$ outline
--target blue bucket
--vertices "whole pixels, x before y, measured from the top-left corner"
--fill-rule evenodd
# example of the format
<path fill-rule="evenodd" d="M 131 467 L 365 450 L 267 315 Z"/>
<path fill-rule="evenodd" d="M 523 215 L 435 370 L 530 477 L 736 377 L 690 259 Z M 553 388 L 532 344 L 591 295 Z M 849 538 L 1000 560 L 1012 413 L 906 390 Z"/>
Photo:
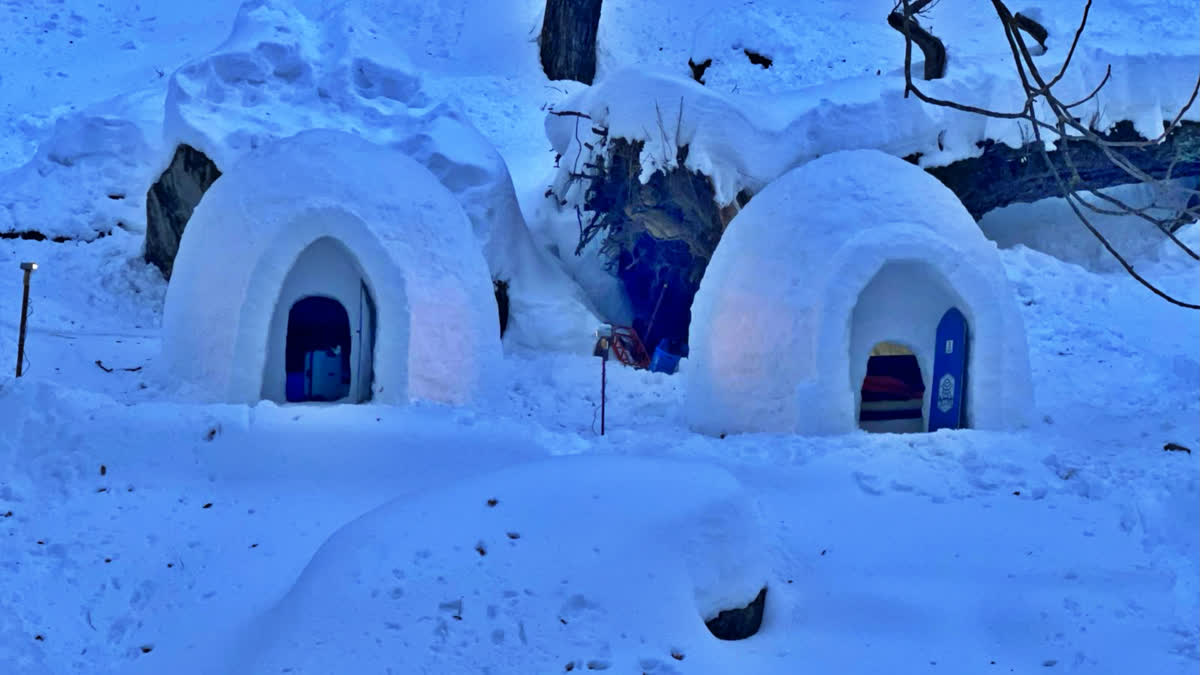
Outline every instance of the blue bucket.
<path fill-rule="evenodd" d="M 661 341 L 660 344 L 656 347 L 650 363 L 650 371 L 668 374 L 676 373 L 681 357 L 680 355 L 673 354 L 664 349 Z"/>

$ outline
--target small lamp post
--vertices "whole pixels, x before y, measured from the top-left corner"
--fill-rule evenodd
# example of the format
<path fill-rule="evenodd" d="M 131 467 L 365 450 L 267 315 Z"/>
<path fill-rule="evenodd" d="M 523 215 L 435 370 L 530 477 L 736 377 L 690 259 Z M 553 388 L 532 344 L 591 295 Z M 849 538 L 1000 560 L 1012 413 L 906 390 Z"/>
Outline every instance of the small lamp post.
<path fill-rule="evenodd" d="M 609 355 L 610 345 L 611 329 L 607 333 L 602 330 L 597 332 L 598 339 L 594 349 L 594 355 L 600 357 L 602 365 L 601 370 L 601 380 L 600 435 L 605 435 L 606 391 L 606 365 Z"/>
<path fill-rule="evenodd" d="M 24 350 L 31 274 L 38 267 L 36 263 L 32 262 L 22 262 L 19 267 L 24 271 L 23 292 L 21 315 L 19 326 L 18 347 L 16 370 L 16 377 L 21 377 L 23 373 Z"/>

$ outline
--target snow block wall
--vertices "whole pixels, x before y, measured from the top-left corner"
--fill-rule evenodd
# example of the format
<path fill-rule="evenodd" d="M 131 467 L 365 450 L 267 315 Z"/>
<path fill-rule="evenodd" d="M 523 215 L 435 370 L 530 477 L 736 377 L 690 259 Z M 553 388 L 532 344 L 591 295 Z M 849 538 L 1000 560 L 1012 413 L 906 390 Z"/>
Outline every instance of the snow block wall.
<path fill-rule="evenodd" d="M 420 76 L 403 57 L 404 51 L 350 6 L 341 4 L 314 21 L 284 0 L 255 0 L 242 5 L 230 38 L 211 54 L 186 65 L 172 75 L 167 93 L 164 132 L 168 148 L 184 142 L 202 151 L 223 171 L 256 147 L 310 128 L 345 130 L 377 144 L 402 150 L 424 165 L 455 196 L 466 213 L 493 277 L 509 282 L 510 313 L 505 343 L 530 349 L 562 349 L 585 352 L 591 348 L 597 321 L 583 292 L 548 254 L 535 246 L 522 216 L 505 160 L 454 106 L 433 101 L 424 93 Z"/>
<path fill-rule="evenodd" d="M 843 433 L 857 428 L 863 378 L 872 347 L 883 340 L 905 345 L 917 355 L 927 393 L 934 390 L 931 379 L 937 322 L 948 309 L 956 306 L 966 317 L 970 330 L 966 401 L 968 427 L 1003 430 L 1024 424 L 1033 401 L 1025 329 L 994 244 L 986 239 L 953 193 L 919 168 L 878 151 L 835 152 L 793 170 L 763 189 L 729 225 L 700 285 L 692 310 L 691 353 L 686 386 L 688 421 L 693 428 L 704 433 L 753 432 Z M 928 396 L 923 413 L 928 420 Z"/>
<path fill-rule="evenodd" d="M 360 289 L 365 286 L 376 309 L 372 389 L 375 400 L 395 404 L 418 398 L 460 405 L 486 393 L 500 356 L 496 309 L 489 275 L 468 220 L 456 200 L 429 171 L 398 151 L 377 146 L 349 134 L 319 129 L 276 142 L 245 156 L 215 183 L 198 206 L 182 238 L 165 304 L 160 375 L 185 384 L 200 399 L 247 403 L 266 398 L 282 401 L 283 361 L 288 311 L 293 301 L 312 294 L 335 298 L 351 313 L 351 326 L 359 326 Z M 366 376 L 355 372 L 351 390 Z M 292 274 L 303 261 L 305 274 Z"/>

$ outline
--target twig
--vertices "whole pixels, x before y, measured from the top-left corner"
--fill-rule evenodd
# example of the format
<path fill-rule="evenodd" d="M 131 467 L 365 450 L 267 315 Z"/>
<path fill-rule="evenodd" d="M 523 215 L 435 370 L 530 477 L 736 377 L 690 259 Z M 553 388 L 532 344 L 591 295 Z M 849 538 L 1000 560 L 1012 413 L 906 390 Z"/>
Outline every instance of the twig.
<path fill-rule="evenodd" d="M 1058 73 L 1049 82 L 1048 87 L 1052 87 L 1062 80 L 1071 62 L 1082 35 L 1086 26 L 1092 4 L 1092 0 L 1087 0 L 1084 10 L 1069 48 L 1065 59 Z"/>
<path fill-rule="evenodd" d="M 142 370 L 144 366 L 114 368 L 105 366 L 101 360 L 97 359 L 93 363 L 106 373 L 111 373 L 118 369 L 125 372 L 137 372 Z"/>

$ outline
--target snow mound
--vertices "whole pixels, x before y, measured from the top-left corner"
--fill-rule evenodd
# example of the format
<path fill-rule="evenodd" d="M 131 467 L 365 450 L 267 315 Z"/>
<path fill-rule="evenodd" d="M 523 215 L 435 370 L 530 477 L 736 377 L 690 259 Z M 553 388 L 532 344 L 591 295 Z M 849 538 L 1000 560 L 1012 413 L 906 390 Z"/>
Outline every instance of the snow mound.
<path fill-rule="evenodd" d="M 184 142 L 203 151 L 223 170 L 260 145 L 315 127 L 350 132 L 376 144 L 401 149 L 422 163 L 456 196 L 470 220 L 494 279 L 509 281 L 510 313 L 506 343 L 526 348 L 588 350 L 597 321 L 581 291 L 531 239 L 503 158 L 457 109 L 445 103 L 436 104 L 424 92 L 420 75 L 403 56 L 404 52 L 352 6 L 340 4 L 314 21 L 285 0 L 255 0 L 242 6 L 229 39 L 211 54 L 184 66 L 172 75 L 167 96 L 164 131 L 169 148 Z"/>
<path fill-rule="evenodd" d="M 243 654 L 230 655 L 244 672 L 277 672 L 291 667 L 304 672 L 471 672 L 486 664 L 497 673 L 540 673 L 610 669 L 614 672 L 676 672 L 674 654 L 706 672 L 764 672 L 751 664 L 767 655 L 755 653 L 753 642 L 720 642 L 703 625 L 719 611 L 746 605 L 768 582 L 767 551 L 754 501 L 726 470 L 697 464 L 647 459 L 574 457 L 518 466 L 386 505 L 343 527 L 321 547 L 287 595 L 248 632 Z M 771 585 L 762 631 L 782 615 L 787 591 Z"/>
<path fill-rule="evenodd" d="M 630 64 L 687 76 L 689 59 L 696 63 L 713 60 L 703 75 L 707 86 L 726 93 L 780 94 L 805 86 L 861 75 L 887 74 L 903 57 L 903 37 L 886 23 L 886 16 L 895 3 L 800 3 L 789 0 L 762 0 L 734 3 L 725 0 L 649 3 L 607 0 L 600 20 L 598 66 L 602 75 Z M 1103 48 L 1113 54 L 1156 57 L 1166 54 L 1196 55 L 1197 4 L 1189 0 L 1122 0 L 1091 5 L 1082 48 Z M 944 41 L 951 55 L 951 70 L 964 60 L 984 60 L 1002 65 L 1009 62 L 1009 48 L 990 3 L 941 3 L 930 8 L 925 25 Z M 1069 46 L 1083 9 L 1083 2 L 1010 4 L 1010 8 L 1040 21 L 1049 31 L 1047 58 L 1060 58 Z M 769 68 L 750 61 L 747 51 L 771 58 Z M 915 49 L 918 72 L 922 55 Z"/>
<path fill-rule="evenodd" d="M 995 245 L 985 239 L 955 195 L 918 167 L 876 151 L 850 151 L 831 154 L 791 171 L 764 189 L 729 225 L 703 278 L 692 308 L 686 408 L 691 427 L 707 433 L 762 431 L 837 433 L 855 430 L 868 357 L 874 344 L 884 341 L 903 343 L 917 355 L 926 392 L 936 391 L 931 378 L 937 324 L 947 310 L 957 306 L 967 318 L 970 342 L 966 393 L 968 426 L 999 430 L 1024 424 L 1031 405 L 1032 387 L 1024 326 Z M 928 420 L 929 396 L 925 397 L 923 416 Z"/>
<path fill-rule="evenodd" d="M 711 177 L 719 205 L 731 204 L 742 189 L 754 193 L 791 168 L 822 155 L 841 150 L 875 149 L 900 157 L 919 154 L 922 167 L 940 166 L 982 154 L 979 144 L 987 139 L 1018 148 L 1031 141 L 1031 132 L 1016 121 L 990 118 L 928 105 L 913 97 L 905 98 L 903 71 L 895 69 L 880 75 L 860 75 L 761 96 L 728 93 L 681 76 L 649 72 L 639 67 L 626 67 L 607 72 L 597 84 L 565 99 L 556 109 L 589 115 L 583 122 L 573 115 L 547 115 L 545 126 L 548 137 L 562 159 L 556 180 L 562 194 L 573 173 L 579 173 L 603 147 L 591 130 L 592 125 L 608 129 L 608 136 L 643 141 L 640 179 L 644 182 L 656 171 L 673 169 L 679 162 L 678 147 L 689 146 L 682 166 Z M 1161 134 L 1163 121 L 1173 119 L 1186 102 L 1200 71 L 1195 54 L 1116 54 L 1101 48 L 1081 48 L 1057 91 L 1066 100 L 1085 95 L 1103 79 L 1107 65 L 1112 65 L 1112 78 L 1083 114 L 1095 129 L 1107 129 L 1121 120 L 1128 120 L 1147 139 Z M 920 83 L 928 95 L 1001 110 L 1020 110 L 1023 101 L 1020 87 L 1003 58 L 979 59 L 957 59 L 945 79 Z M 1039 57 L 1042 70 L 1056 72 L 1062 49 Z M 1185 119 L 1200 121 L 1200 106 L 1192 106 Z"/>
<path fill-rule="evenodd" d="M 50 239 L 93 240 L 118 228 L 139 232 L 145 230 L 145 186 L 150 182 L 157 138 L 147 135 L 156 124 L 149 119 L 161 113 L 162 91 L 146 90 L 116 98 L 59 118 L 48 138 L 40 144 L 33 158 L 23 165 L 0 174 L 0 232 L 37 232 Z"/>
<path fill-rule="evenodd" d="M 215 183 L 196 209 L 182 239 L 166 301 L 163 324 L 163 376 L 193 383 L 200 398 L 252 403 L 267 394 L 272 371 L 283 367 L 279 342 L 286 333 L 287 309 L 277 307 L 301 258 L 318 244 L 336 251 L 352 270 L 328 282 L 330 289 L 349 284 L 348 301 L 326 289 L 306 294 L 333 295 L 352 313 L 359 310 L 359 275 L 379 312 L 375 327 L 374 393 L 377 400 L 399 404 L 413 398 L 463 404 L 482 393 L 500 355 L 496 309 L 492 287 L 468 221 L 455 199 L 426 169 L 398 151 L 376 146 L 349 134 L 317 129 L 274 143 L 245 156 Z"/>
<path fill-rule="evenodd" d="M 1052 197 L 1032 203 L 1017 203 L 991 210 L 980 219 L 979 225 L 987 237 L 1003 248 L 1010 248 L 1021 245 L 1049 254 L 1060 260 L 1078 264 L 1090 270 L 1107 273 L 1125 273 L 1120 264 L 1084 226 L 1064 198 Z M 1166 238 L 1157 226 L 1134 215 L 1119 215 L 1087 213 L 1088 220 L 1125 259 L 1135 265 L 1157 260 L 1164 255 L 1168 257 L 1181 250 Z M 1138 208 L 1145 208 L 1156 203 L 1160 209 L 1152 215 L 1165 218 L 1173 214 L 1168 208 L 1183 208 L 1190 195 L 1189 190 L 1200 188 L 1200 180 L 1192 178 L 1168 182 L 1168 192 L 1158 186 L 1146 184 L 1124 185 L 1101 191 Z"/>

